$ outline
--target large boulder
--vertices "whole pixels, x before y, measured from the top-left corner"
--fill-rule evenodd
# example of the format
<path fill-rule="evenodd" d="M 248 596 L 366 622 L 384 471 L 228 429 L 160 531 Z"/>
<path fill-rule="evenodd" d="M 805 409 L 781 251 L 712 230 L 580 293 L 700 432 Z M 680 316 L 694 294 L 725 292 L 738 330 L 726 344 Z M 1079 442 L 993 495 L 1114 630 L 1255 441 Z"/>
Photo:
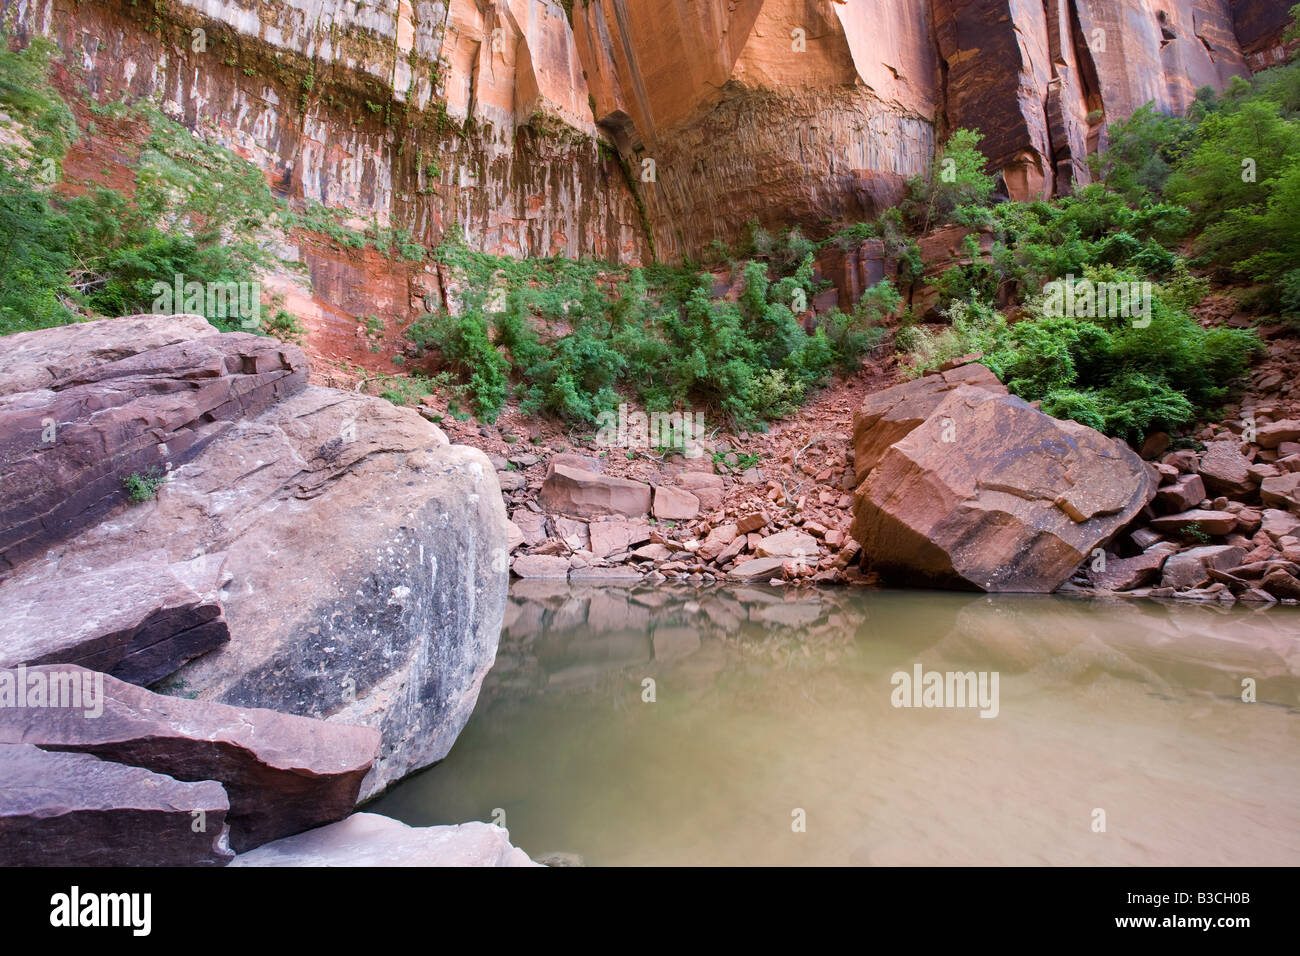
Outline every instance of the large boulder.
<path fill-rule="evenodd" d="M 1153 471 L 1128 447 L 1075 422 L 1053 419 L 1006 392 L 987 371 L 969 366 L 899 385 L 869 397 L 855 417 L 855 466 L 859 476 L 852 533 L 882 576 L 907 583 L 999 591 L 1049 592 L 1061 585 L 1088 555 L 1122 529 L 1154 496 L 1158 482 Z"/>
<path fill-rule="evenodd" d="M 478 822 L 449 826 L 414 828 L 388 817 L 372 813 L 357 813 L 342 821 L 291 837 L 279 840 L 238 856 L 231 866 L 260 867 L 463 867 L 467 866 L 494 867 L 538 866 L 521 850 L 511 845 L 507 831 L 494 825 Z"/>
<path fill-rule="evenodd" d="M 164 552 L 156 551 L 104 568 L 58 575 L 55 568 L 0 589 L 0 617 L 8 630 L 0 646 L 0 667 L 54 663 L 81 665 L 138 684 L 149 684 L 169 675 L 186 662 L 219 646 L 229 640 L 229 630 L 217 596 L 224 582 L 222 553 L 172 563 Z"/>
<path fill-rule="evenodd" d="M 1250 461 L 1240 452 L 1238 443 L 1231 441 L 1208 442 L 1199 462 L 1198 469 L 1206 487 L 1210 493 L 1235 497 L 1247 495 L 1253 491 L 1255 484 L 1249 473 Z"/>
<path fill-rule="evenodd" d="M 119 508 L 71 537 L 48 540 L 4 585 L 66 595 L 74 576 L 139 562 L 144 554 L 159 568 L 224 554 L 217 600 L 231 639 L 166 678 L 163 690 L 211 701 L 376 727 L 383 734 L 380 752 L 359 793 L 362 800 L 402 776 L 443 758 L 471 712 L 483 677 L 494 659 L 508 581 L 507 522 L 494 470 L 481 451 L 450 444 L 438 427 L 381 399 L 297 384 L 299 352 L 274 340 L 236 333 L 192 339 L 76 371 L 54 398 L 85 388 L 59 429 L 60 440 L 82 427 L 93 431 L 99 394 L 123 429 L 100 434 L 103 439 L 136 432 L 135 417 L 157 423 L 138 433 L 157 461 L 165 444 L 172 465 L 154 500 Z M 5 408 L 49 405 L 49 389 L 8 395 Z M 56 453 L 29 451 L 28 460 L 53 464 Z M 172 427 L 204 436 L 174 439 Z M 136 469 L 129 454 L 114 467 Z M 100 611 L 106 629 L 119 627 Z"/>
<path fill-rule="evenodd" d="M 211 781 L 184 782 L 144 769 L 104 761 L 87 754 L 47 752 L 30 745 L 0 744 L 0 866 L 222 866 L 235 856 L 227 843 L 227 798 L 220 784 Z"/>
<path fill-rule="evenodd" d="M 1183 590 L 1197 588 L 1210 582 L 1210 570 L 1226 571 L 1240 565 L 1245 555 L 1244 550 L 1236 546 L 1222 545 L 1212 545 L 1188 549 L 1169 557 L 1163 566 L 1161 586 Z"/>
<path fill-rule="evenodd" d="M 1266 507 L 1300 513 L 1300 472 L 1291 472 L 1286 474 L 1267 478 L 1261 483 L 1260 490 L 1261 499 Z"/>
<path fill-rule="evenodd" d="M 230 846 L 237 852 L 343 818 L 354 809 L 360 787 L 380 744 L 378 730 L 248 708 L 160 695 L 84 668 L 53 665 L 0 673 L 0 744 L 33 744 L 45 750 L 87 753 L 112 762 L 139 767 L 183 781 L 218 780 L 229 797 Z M 45 694 L 37 706 L 31 698 L 5 701 L 4 688 L 16 689 L 20 681 L 65 695 Z M 69 691 L 81 685 L 75 701 Z"/>
<path fill-rule="evenodd" d="M 77 328 L 79 335 L 57 329 L 0 339 L 0 364 L 28 363 L 26 371 L 7 382 L 10 389 L 41 378 L 31 370 L 33 352 L 44 357 L 38 365 L 53 377 L 38 388 L 0 395 L 0 468 L 6 476 L 0 487 L 0 572 L 75 533 L 128 500 L 126 477 L 160 475 L 189 461 L 241 419 L 254 415 L 306 386 L 307 366 L 302 350 L 271 338 L 244 333 L 208 334 L 92 364 L 65 356 L 95 328 L 97 354 L 107 359 L 117 354 L 105 345 L 112 338 L 130 338 L 142 320 L 108 319 Z M 196 325 L 192 317 L 180 322 L 162 315 L 156 323 L 164 329 L 143 340 L 161 341 L 191 333 Z M 50 344 L 42 351 L 36 337 L 49 335 Z"/>

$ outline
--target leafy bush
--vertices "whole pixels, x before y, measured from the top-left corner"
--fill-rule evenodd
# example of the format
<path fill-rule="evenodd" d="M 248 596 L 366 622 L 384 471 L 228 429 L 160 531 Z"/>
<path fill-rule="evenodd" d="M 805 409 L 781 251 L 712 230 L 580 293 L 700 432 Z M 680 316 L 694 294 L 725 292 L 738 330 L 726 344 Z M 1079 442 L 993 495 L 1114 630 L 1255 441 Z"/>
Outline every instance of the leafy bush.
<path fill-rule="evenodd" d="M 138 504 L 154 499 L 159 489 L 167 478 L 160 470 L 155 468 L 142 473 L 132 473 L 122 481 L 131 503 Z"/>
<path fill-rule="evenodd" d="M 48 76 L 53 45 L 36 38 L 26 50 L 9 52 L 6 37 L 0 39 L 0 107 L 21 124 L 15 146 L 0 148 L 0 328 L 2 334 L 71 322 L 84 313 L 115 315 L 154 311 L 155 282 L 172 286 L 178 274 L 187 283 L 252 283 L 274 260 L 261 239 L 263 226 L 278 208 L 260 171 L 228 150 L 208 144 L 146 104 L 93 106 L 90 111 L 135 118 L 150 130 L 138 161 L 130 197 L 102 187 L 70 199 L 51 190 L 67 146 L 78 133 L 68 106 L 49 87 Z M 238 328 L 242 316 L 214 314 L 207 317 L 221 328 Z"/>
<path fill-rule="evenodd" d="M 488 422 L 494 422 L 510 393 L 507 375 L 510 365 L 491 342 L 488 323 L 482 312 L 476 309 L 468 309 L 458 317 L 445 314 L 428 314 L 418 319 L 407 329 L 406 334 L 411 341 L 422 348 L 436 348 L 452 368 L 463 376 L 471 405 L 477 417 Z"/>
<path fill-rule="evenodd" d="M 858 364 L 866 353 L 880 344 L 886 333 L 884 322 L 887 316 L 898 311 L 902 303 L 902 296 L 888 278 L 865 292 L 850 315 L 836 308 L 820 319 L 821 328 L 841 368 L 848 371 Z"/>
<path fill-rule="evenodd" d="M 987 206 L 995 187 L 995 178 L 986 172 L 987 159 L 978 148 L 983 136 L 977 131 L 958 128 L 936 154 L 928 178 L 915 177 L 908 182 L 908 193 L 902 208 L 905 217 L 925 233 L 931 226 L 951 221 L 960 208 L 965 219 L 973 217 L 972 207 Z"/>
<path fill-rule="evenodd" d="M 430 315 L 413 324 L 406 334 L 418 347 L 436 349 L 465 386 L 470 406 L 482 418 L 493 418 L 513 389 L 523 411 L 590 425 L 628 395 L 652 411 L 671 411 L 695 402 L 715 409 L 740 427 L 757 428 L 791 410 L 811 388 L 825 381 L 833 365 L 872 336 L 873 301 L 892 307 L 897 292 L 882 290 L 830 338 L 825 327 L 807 333 L 794 313 L 805 311 L 813 293 L 813 245 L 796 233 L 772 239 L 756 228 L 750 242 L 764 250 L 771 262 L 751 260 L 739 265 L 739 301 L 714 300 L 712 275 L 661 266 L 625 272 L 596 263 L 561 260 L 507 260 L 469 250 L 453 236 L 435 254 L 465 276 L 461 318 Z"/>

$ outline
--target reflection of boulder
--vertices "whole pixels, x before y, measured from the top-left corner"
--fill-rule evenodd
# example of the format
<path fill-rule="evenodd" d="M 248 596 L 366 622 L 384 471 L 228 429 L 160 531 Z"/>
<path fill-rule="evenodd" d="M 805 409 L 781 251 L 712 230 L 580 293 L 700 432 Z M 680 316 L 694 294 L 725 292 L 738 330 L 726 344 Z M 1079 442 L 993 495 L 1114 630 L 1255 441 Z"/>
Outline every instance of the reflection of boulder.
<path fill-rule="evenodd" d="M 610 633 L 597 635 L 581 632 L 569 632 L 564 634 L 546 634 L 538 642 L 536 648 L 539 661 L 547 673 L 549 686 L 564 686 L 586 683 L 604 672 L 624 667 L 631 664 L 648 662 L 652 655 L 651 639 L 649 633 Z"/>
<path fill-rule="evenodd" d="M 622 629 L 635 630 L 644 630 L 649 626 L 650 611 L 643 606 L 631 601 L 624 590 L 607 588 L 595 590 L 590 598 L 588 611 L 587 624 L 590 629 L 597 632 L 613 631 Z"/>
<path fill-rule="evenodd" d="M 636 664 L 668 669 L 675 679 L 708 686 L 716 674 L 726 669 L 736 646 L 769 649 L 773 644 L 848 645 L 865 615 L 860 597 L 848 591 L 811 591 L 792 601 L 784 591 L 767 588 L 620 587 L 604 586 L 549 588 L 546 581 L 513 581 L 496 665 L 485 682 L 483 700 L 491 701 L 504 696 L 524 697 L 551 689 L 571 691 L 596 684 L 601 678 Z M 871 602 L 889 606 L 899 595 L 872 594 Z M 885 629 L 909 635 L 916 628 L 902 623 Z M 915 595 L 906 595 L 911 614 L 915 615 Z M 879 620 L 893 620 L 887 612 Z"/>
<path fill-rule="evenodd" d="M 1256 680 L 1258 700 L 1300 705 L 1300 645 L 1278 623 L 1279 608 L 1268 615 L 1224 608 L 1129 601 L 1070 601 L 1028 597 L 972 600 L 959 613 L 952 630 L 936 647 L 950 662 L 995 667 L 1012 673 L 1025 672 L 1071 683 L 1102 674 L 1142 680 L 1170 690 L 1207 691 L 1216 695 L 1240 697 L 1244 677 Z"/>
<path fill-rule="evenodd" d="M 690 627 L 658 627 L 653 633 L 654 660 L 661 662 L 670 662 L 689 656 L 701 648 L 701 639 L 698 631 Z"/>

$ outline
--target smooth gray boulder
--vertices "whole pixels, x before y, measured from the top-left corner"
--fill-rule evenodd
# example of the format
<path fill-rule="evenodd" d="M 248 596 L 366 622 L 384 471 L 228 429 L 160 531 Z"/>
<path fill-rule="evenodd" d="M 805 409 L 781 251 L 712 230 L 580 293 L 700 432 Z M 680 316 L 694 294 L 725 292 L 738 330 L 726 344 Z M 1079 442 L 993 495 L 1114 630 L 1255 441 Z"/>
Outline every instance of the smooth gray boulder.
<path fill-rule="evenodd" d="M 144 551 L 161 550 L 174 562 L 222 553 L 225 584 L 217 598 L 231 634 L 231 641 L 185 665 L 157 687 L 164 692 L 380 728 L 381 751 L 360 793 L 361 800 L 446 754 L 473 708 L 482 678 L 493 661 L 505 604 L 508 567 L 506 515 L 493 470 L 481 451 L 449 444 L 438 427 L 381 399 L 310 387 L 249 420 L 236 422 L 193 461 L 174 469 L 155 501 L 124 509 L 23 569 L 32 576 L 64 575 L 125 563 Z"/>
<path fill-rule="evenodd" d="M 0 558 L 0 578 L 24 610 L 25 628 L 38 631 L 52 601 L 82 608 L 83 620 L 63 620 L 44 640 L 71 639 L 108 656 L 61 655 L 60 660 L 93 664 L 142 683 L 155 681 L 196 652 L 205 651 L 154 686 L 170 694 L 378 728 L 383 742 L 358 799 L 444 757 L 473 709 L 482 678 L 493 662 L 506 599 L 509 536 L 500 487 L 487 457 L 475 449 L 450 445 L 441 430 L 415 413 L 378 398 L 307 386 L 302 351 L 269 338 L 238 333 L 202 335 L 199 322 L 159 316 L 89 323 L 74 333 L 51 329 L 0 348 L 25 357 L 23 375 L 0 400 L 0 419 L 22 426 L 4 437 L 0 459 L 27 477 L 7 487 L 9 558 Z M 142 597 L 127 609 L 88 605 L 75 589 L 109 570 L 141 566 L 143 575 L 177 576 L 203 600 L 176 602 L 169 582 L 136 580 Z M 139 456 L 172 463 L 155 499 L 110 507 Z M 188 645 L 195 613 L 223 620 L 231 639 L 213 650 Z M 31 652 L 31 636 L 0 630 L 0 661 L 52 660 Z M 95 335 L 94 362 L 71 360 L 65 338 Z M 153 649 L 124 673 L 105 646 Z M 97 442 L 113 452 L 83 475 L 75 466 Z M 61 408 L 54 442 L 41 442 L 41 415 Z M 32 500 L 59 512 L 53 525 L 23 509 Z M 102 605 L 112 605 L 111 583 L 95 586 Z M 196 586 L 193 565 L 218 575 Z M 141 334 L 139 350 L 113 338 Z M 159 613 L 139 613 L 149 603 L 165 609 Z"/>
<path fill-rule="evenodd" d="M 508 830 L 481 821 L 449 826 L 414 828 L 394 819 L 373 813 L 357 813 L 340 822 L 270 843 L 237 857 L 231 866 L 274 867 L 484 867 L 537 866 L 524 851 L 510 844 Z"/>

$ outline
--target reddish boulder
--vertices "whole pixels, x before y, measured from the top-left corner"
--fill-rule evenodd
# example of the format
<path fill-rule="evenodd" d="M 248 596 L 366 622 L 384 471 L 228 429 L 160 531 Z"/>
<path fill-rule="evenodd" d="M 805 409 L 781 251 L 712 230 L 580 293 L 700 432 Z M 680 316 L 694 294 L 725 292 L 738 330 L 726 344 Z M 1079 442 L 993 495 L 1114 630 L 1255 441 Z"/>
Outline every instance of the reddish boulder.
<path fill-rule="evenodd" d="M 789 529 L 780 533 L 763 538 L 754 549 L 759 557 L 795 559 L 806 561 L 815 560 L 820 550 L 817 540 L 810 535 L 797 529 Z"/>
<path fill-rule="evenodd" d="M 994 393 L 1006 394 L 1006 390 L 994 374 L 984 365 L 970 364 L 868 395 L 854 417 L 854 457 L 855 481 L 859 485 L 869 472 L 874 469 L 895 442 L 903 438 L 927 420 L 942 401 L 954 390 L 963 386 L 982 388 Z"/>
<path fill-rule="evenodd" d="M 654 501 L 653 510 L 655 519 L 674 521 L 693 519 L 699 515 L 701 507 L 700 499 L 688 491 L 667 485 L 660 485 L 654 489 Z"/>
<path fill-rule="evenodd" d="M 1169 551 L 1162 548 L 1156 548 L 1148 552 L 1129 558 L 1120 558 L 1108 557 L 1104 566 L 1095 568 L 1090 565 L 1087 573 L 1090 583 L 1098 590 L 1125 591 L 1145 585 L 1158 577 L 1161 568 L 1169 555 Z"/>
<path fill-rule="evenodd" d="M 1199 587 L 1209 581 L 1209 569 L 1228 571 L 1240 565 L 1245 555 L 1241 548 L 1227 545 L 1195 547 L 1169 557 L 1163 567 L 1161 586 L 1181 590 L 1186 590 Z"/>
<path fill-rule="evenodd" d="M 731 580 L 739 582 L 766 581 L 776 577 L 782 577 L 782 569 L 785 559 L 779 558 L 755 558 L 741 563 L 729 572 L 728 576 Z"/>
<path fill-rule="evenodd" d="M 1181 476 L 1171 483 L 1160 488 L 1156 493 L 1155 502 L 1156 506 L 1166 513 L 1171 513 L 1187 511 L 1195 508 L 1206 499 L 1206 490 L 1202 478 L 1194 473 Z"/>
<path fill-rule="evenodd" d="M 1283 442 L 1294 442 L 1300 439 L 1300 420 L 1287 419 L 1258 426 L 1256 437 L 1256 444 L 1265 449 L 1277 449 Z"/>
<path fill-rule="evenodd" d="M 855 419 L 855 463 L 860 479 L 851 532 L 881 576 L 910 583 L 1000 591 L 1050 592 L 1062 584 L 1087 556 L 1127 525 L 1156 494 L 1157 476 L 1129 447 L 1074 422 L 1051 419 L 993 383 L 986 387 L 963 385 L 948 376 L 990 376 L 981 366 L 969 366 L 899 385 L 868 397 Z"/>
<path fill-rule="evenodd" d="M 699 501 L 702 510 L 708 512 L 715 511 L 722 506 L 724 494 L 724 485 L 723 478 L 719 475 L 701 472 L 687 472 L 680 475 L 677 479 L 677 485 L 693 494 Z"/>
<path fill-rule="evenodd" d="M 76 695 L 77 706 L 55 706 L 73 701 L 69 692 L 47 696 L 42 706 L 0 706 L 0 744 L 32 744 L 46 750 L 84 753 L 184 781 L 218 780 L 229 796 L 230 847 L 238 851 L 341 819 L 351 813 L 366 775 L 378 751 L 380 736 L 378 729 L 158 694 L 76 666 L 50 665 L 0 673 L 0 697 L 20 679 L 51 688 L 81 684 L 84 693 Z"/>
<path fill-rule="evenodd" d="M 1174 468 L 1180 473 L 1195 473 L 1197 465 L 1197 456 L 1195 452 L 1189 449 L 1184 449 L 1165 455 L 1160 462 Z"/>
<path fill-rule="evenodd" d="M 1199 472 L 1209 492 L 1233 497 L 1246 495 L 1252 492 L 1255 486 L 1249 472 L 1251 462 L 1240 452 L 1237 441 L 1219 441 L 1208 443 L 1199 463 Z"/>
<path fill-rule="evenodd" d="M 611 519 L 591 522 L 588 528 L 591 552 L 598 558 L 603 558 L 609 555 L 628 551 L 632 547 L 649 540 L 650 527 L 647 521 L 636 519 Z"/>
<path fill-rule="evenodd" d="M 1275 568 L 1267 573 L 1260 584 L 1260 588 L 1277 599 L 1300 600 L 1300 579 L 1280 568 Z"/>
<path fill-rule="evenodd" d="M 548 512 L 585 517 L 604 515 L 619 515 L 629 517 L 640 517 L 649 513 L 651 506 L 651 488 L 648 484 L 627 479 L 610 477 L 564 465 L 555 465 L 544 481 L 538 501 Z"/>
<path fill-rule="evenodd" d="M 87 754 L 47 752 L 30 745 L 0 744 L 0 866 L 223 866 L 235 857 L 228 844 L 227 797 L 220 784 L 212 781 L 184 782 L 139 767 L 123 766 Z"/>
<path fill-rule="evenodd" d="M 1196 530 L 1212 536 L 1220 536 L 1230 534 L 1238 526 L 1238 516 L 1230 512 L 1209 510 L 1196 509 L 1180 513 L 1158 517 L 1151 520 L 1150 527 L 1160 533 L 1180 534 Z"/>
<path fill-rule="evenodd" d="M 1260 486 L 1261 500 L 1266 507 L 1300 513 L 1300 472 L 1291 472 L 1284 475 L 1265 479 Z"/>
<path fill-rule="evenodd" d="M 520 555 L 514 558 L 511 567 L 515 574 L 522 578 L 567 578 L 569 570 L 569 562 L 566 558 L 536 554 L 530 555 Z"/>
<path fill-rule="evenodd" d="M 733 523 L 713 527 L 696 553 L 705 561 L 715 560 L 726 551 L 728 547 L 737 539 L 739 533 L 737 525 Z"/>

